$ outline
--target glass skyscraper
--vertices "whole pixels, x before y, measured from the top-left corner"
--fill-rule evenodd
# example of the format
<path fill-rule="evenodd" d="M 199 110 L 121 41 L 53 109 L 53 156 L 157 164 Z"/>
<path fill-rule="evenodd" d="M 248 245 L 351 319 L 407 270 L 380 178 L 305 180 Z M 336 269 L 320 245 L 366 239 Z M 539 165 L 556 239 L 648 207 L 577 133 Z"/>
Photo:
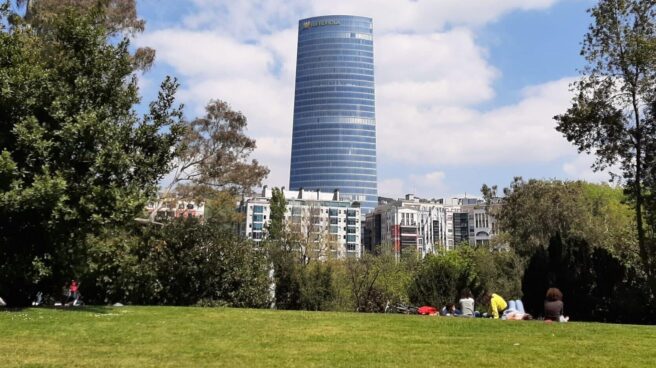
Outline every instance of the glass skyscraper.
<path fill-rule="evenodd" d="M 373 37 L 373 24 L 371 18 L 352 16 L 323 16 L 299 20 L 293 131 L 290 176 L 290 189 L 332 191 L 339 188 L 341 197 L 360 202 L 363 214 L 368 212 L 377 205 L 377 187 Z"/>

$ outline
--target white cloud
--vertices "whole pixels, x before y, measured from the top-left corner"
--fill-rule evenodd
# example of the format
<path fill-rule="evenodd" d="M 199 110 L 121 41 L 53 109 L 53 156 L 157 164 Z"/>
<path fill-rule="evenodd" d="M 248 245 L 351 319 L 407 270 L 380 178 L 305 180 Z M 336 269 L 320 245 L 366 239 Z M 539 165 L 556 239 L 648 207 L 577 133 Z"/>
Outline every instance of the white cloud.
<path fill-rule="evenodd" d="M 502 107 L 485 112 L 454 106 L 431 106 L 423 109 L 419 106 L 402 102 L 392 102 L 380 104 L 378 115 L 379 152 L 382 160 L 390 160 L 413 164 L 431 164 L 439 166 L 486 164 L 508 164 L 534 162 L 546 162 L 567 156 L 571 153 L 571 147 L 554 128 L 555 123 L 552 117 L 566 108 L 570 100 L 568 88 L 571 79 L 567 78 L 526 89 L 522 100 L 516 104 Z"/>
<path fill-rule="evenodd" d="M 380 196 L 388 197 L 393 198 L 399 198 L 404 194 L 405 190 L 405 185 L 403 179 L 393 178 L 391 179 L 387 179 L 379 180 L 378 187 L 378 191 Z"/>
<path fill-rule="evenodd" d="M 212 28 L 231 33 L 234 37 L 247 40 L 255 38 L 259 35 L 273 33 L 277 30 L 295 25 L 298 19 L 327 14 L 342 14 L 366 16 L 373 18 L 376 32 L 381 33 L 395 32 L 406 33 L 423 33 L 441 31 L 448 25 L 477 27 L 495 21 L 505 14 L 519 10 L 543 10 L 555 4 L 558 0 L 504 0 L 500 1 L 480 0 L 424 0 L 420 1 L 398 0 L 276 0 L 259 0 L 245 1 L 223 0 L 192 0 L 198 11 L 185 19 L 185 24 L 192 28 Z"/>
<path fill-rule="evenodd" d="M 593 155 L 583 153 L 576 156 L 571 160 L 563 164 L 562 169 L 568 175 L 570 179 L 578 179 L 593 183 L 608 183 L 611 178 L 610 171 L 618 175 L 620 172 L 618 167 L 614 167 L 609 170 L 599 171 L 595 171 L 591 168 L 595 159 Z"/>
<path fill-rule="evenodd" d="M 486 62 L 485 57 L 486 51 L 475 44 L 473 32 L 461 28 L 442 33 L 418 34 L 388 34 L 375 39 L 377 91 L 377 98 L 384 103 L 391 101 L 421 106 L 442 105 L 465 105 L 477 103 L 490 99 L 494 94 L 491 84 L 498 75 L 497 71 Z"/>
<path fill-rule="evenodd" d="M 191 0 L 197 7 L 179 28 L 148 31 L 137 40 L 137 46 L 147 45 L 157 49 L 157 64 L 169 65 L 175 74 L 183 77 L 180 98 L 188 106 L 188 115 L 200 115 L 209 99 L 224 99 L 249 118 L 248 134 L 256 138 L 258 146 L 254 156 L 271 169 L 268 185 L 288 186 L 298 19 L 323 14 L 354 14 L 374 17 L 377 113 L 378 153 L 380 165 L 400 163 L 409 167 L 418 164 L 440 167 L 452 165 L 505 164 L 533 162 L 548 162 L 571 154 L 571 147 L 554 129 L 552 116 L 563 111 L 569 102 L 568 79 L 526 88 L 519 103 L 486 111 L 475 108 L 477 104 L 494 98 L 493 82 L 501 75 L 488 61 L 488 52 L 476 43 L 476 27 L 492 22 L 511 11 L 546 9 L 558 0 L 469 0 L 412 1 L 404 0 L 335 0 L 329 1 L 271 0 L 233 1 Z M 379 181 L 381 195 L 399 196 L 415 190 L 419 196 L 447 191 L 444 172 L 437 171 Z"/>
<path fill-rule="evenodd" d="M 400 198 L 407 194 L 414 194 L 419 197 L 426 198 L 430 198 L 440 193 L 447 193 L 449 189 L 445 182 L 445 173 L 441 171 L 436 171 L 418 175 L 412 175 L 406 180 L 398 178 L 385 179 L 379 182 L 379 195 L 394 198 Z"/>

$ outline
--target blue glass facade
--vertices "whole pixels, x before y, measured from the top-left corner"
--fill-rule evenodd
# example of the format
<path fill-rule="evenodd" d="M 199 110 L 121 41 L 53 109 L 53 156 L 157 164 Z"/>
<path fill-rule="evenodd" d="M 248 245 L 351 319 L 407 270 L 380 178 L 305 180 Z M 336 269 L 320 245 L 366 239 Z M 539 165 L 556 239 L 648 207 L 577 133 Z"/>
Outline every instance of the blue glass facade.
<path fill-rule="evenodd" d="M 290 178 L 290 190 L 302 188 L 309 190 L 319 189 L 328 192 L 338 188 L 342 197 L 360 201 L 363 214 L 368 212 L 377 205 L 377 186 L 373 41 L 373 26 L 371 18 L 351 16 L 323 16 L 299 20 L 294 116 Z"/>

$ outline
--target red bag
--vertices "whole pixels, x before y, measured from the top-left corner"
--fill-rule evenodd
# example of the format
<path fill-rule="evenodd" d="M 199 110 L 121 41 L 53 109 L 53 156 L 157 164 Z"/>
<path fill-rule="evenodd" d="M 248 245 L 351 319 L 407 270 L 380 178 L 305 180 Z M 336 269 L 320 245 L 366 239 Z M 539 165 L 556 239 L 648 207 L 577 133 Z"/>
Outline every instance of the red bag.
<path fill-rule="evenodd" d="M 437 308 L 430 306 L 422 306 L 418 308 L 418 314 L 423 315 L 435 315 L 438 313 Z"/>

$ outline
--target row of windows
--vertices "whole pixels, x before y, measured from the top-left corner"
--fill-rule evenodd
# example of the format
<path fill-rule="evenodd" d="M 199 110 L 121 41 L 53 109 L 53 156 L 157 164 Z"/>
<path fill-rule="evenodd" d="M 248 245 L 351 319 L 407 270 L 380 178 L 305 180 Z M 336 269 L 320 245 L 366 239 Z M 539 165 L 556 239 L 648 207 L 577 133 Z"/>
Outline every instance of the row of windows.
<path fill-rule="evenodd" d="M 328 94 L 333 93 L 337 95 L 347 95 L 351 93 L 355 93 L 364 95 L 369 96 L 375 96 L 373 88 L 358 87 L 352 86 L 315 86 L 317 87 L 305 88 L 297 88 L 295 95 L 296 98 L 301 97 L 306 95 L 310 95 L 320 93 L 326 93 Z"/>
<path fill-rule="evenodd" d="M 341 168 L 334 168 L 322 168 L 320 174 L 349 174 L 368 175 L 377 176 L 376 168 L 360 168 L 356 169 L 352 168 L 347 169 Z M 294 177 L 298 175 L 317 174 L 317 170 L 311 168 L 305 169 L 293 168 L 291 172 L 290 176 Z"/>
<path fill-rule="evenodd" d="M 375 94 L 372 91 L 368 93 L 349 91 L 341 90 L 334 88 L 332 90 L 328 91 L 325 90 L 312 92 L 308 91 L 304 91 L 301 93 L 295 93 L 295 101 L 310 99 L 319 98 L 354 98 L 368 100 L 372 100 L 375 98 Z"/>
<path fill-rule="evenodd" d="M 376 159 L 375 155 L 359 155 L 337 154 L 317 154 L 315 155 L 299 155 L 296 157 L 292 157 L 292 164 L 300 164 L 306 162 L 313 162 L 323 160 L 327 161 L 330 160 L 356 161 L 365 162 L 370 162 L 375 163 Z"/>
<path fill-rule="evenodd" d="M 308 61 L 298 62 L 296 71 L 299 73 L 310 69 L 317 68 L 359 68 L 364 69 L 373 70 L 373 63 L 369 62 L 344 61 L 338 62 L 326 62 L 328 61 L 320 62 L 306 60 Z"/>
<path fill-rule="evenodd" d="M 298 119 L 294 121 L 294 125 L 298 127 L 312 126 L 316 127 L 331 123 L 336 123 L 340 125 L 349 124 L 356 124 L 360 127 L 361 124 L 370 125 L 375 125 L 375 120 L 373 119 L 356 118 L 336 117 L 330 118 L 316 118 Z M 375 126 L 370 128 L 375 129 Z"/>
<path fill-rule="evenodd" d="M 317 49 L 309 50 L 298 50 L 297 57 L 298 59 L 303 60 L 307 57 L 334 55 L 354 56 L 361 57 L 374 57 L 373 52 L 371 48 L 365 49 L 360 46 L 343 45 L 341 46 L 334 45 L 330 48 Z"/>
<path fill-rule="evenodd" d="M 376 114 L 371 112 L 353 111 L 315 111 L 317 112 L 302 113 L 298 113 L 294 114 L 294 119 L 308 118 L 319 117 L 330 117 L 334 116 L 343 117 L 358 117 L 374 119 Z"/>
<path fill-rule="evenodd" d="M 357 133 L 357 135 L 375 137 L 375 126 L 355 124 L 331 123 L 327 123 L 314 124 L 317 126 L 311 129 L 312 125 L 308 124 L 302 129 L 295 129 L 294 134 L 298 133 L 299 136 L 303 136 L 302 132 L 310 132 L 314 130 L 318 130 L 324 134 L 338 134 Z"/>
<path fill-rule="evenodd" d="M 299 41 L 304 44 L 306 41 L 320 39 L 330 39 L 328 38 L 343 39 L 345 38 L 350 39 L 354 39 L 373 40 L 373 35 L 366 29 L 348 29 L 352 32 L 316 32 L 312 33 L 306 32 L 301 32 L 299 35 Z"/>
<path fill-rule="evenodd" d="M 373 83 L 374 79 L 373 75 L 347 74 L 317 74 L 315 75 L 311 75 L 305 76 L 297 75 L 296 82 L 307 82 L 311 81 L 332 80 L 339 79 L 337 80 L 369 81 Z"/>
<path fill-rule="evenodd" d="M 333 147 L 337 147 L 342 148 L 346 147 L 354 149 L 364 149 L 375 150 L 376 146 L 375 142 L 371 143 L 355 143 L 350 140 L 333 140 L 329 141 L 323 141 L 320 145 L 328 148 Z M 293 143 L 292 149 L 300 150 L 317 147 L 317 141 L 306 142 L 306 140 L 299 140 Z"/>
<path fill-rule="evenodd" d="M 373 64 L 374 58 L 356 56 L 334 55 L 327 55 L 321 56 L 307 55 L 302 58 L 297 60 L 298 65 L 299 64 L 328 62 L 330 62 L 341 64 L 345 62 L 358 62 L 362 63 Z"/>
<path fill-rule="evenodd" d="M 297 169 L 302 170 L 312 170 L 316 168 L 320 168 L 321 169 L 331 167 L 336 167 L 342 170 L 351 170 L 354 168 L 362 168 L 376 170 L 376 162 L 357 162 L 349 160 L 336 162 L 331 160 L 323 161 L 318 160 L 313 162 L 305 162 L 299 163 L 292 168 L 293 171 Z"/>
<path fill-rule="evenodd" d="M 376 133 L 377 132 L 363 129 L 322 129 L 318 127 L 309 124 L 299 127 L 295 127 L 293 135 L 293 139 L 302 139 L 300 142 L 307 142 L 312 140 L 310 138 L 321 138 L 325 133 L 325 137 L 330 137 L 334 136 L 344 140 L 353 138 L 354 139 L 358 137 L 362 138 L 366 142 L 368 138 L 371 143 L 376 142 Z M 307 140 L 301 138 L 308 138 Z M 369 127 L 365 125 L 364 127 Z"/>
<path fill-rule="evenodd" d="M 373 51 L 364 49 L 356 48 L 350 48 L 346 49 L 342 48 L 332 48 L 334 49 L 316 50 L 308 51 L 304 52 L 299 50 L 297 54 L 297 61 L 312 57 L 333 56 L 347 56 L 373 58 Z"/>
<path fill-rule="evenodd" d="M 346 79 L 337 79 L 335 80 L 328 79 L 324 80 L 320 80 L 309 82 L 296 82 L 296 91 L 304 91 L 308 88 L 331 87 L 339 87 L 338 91 L 339 90 L 348 91 L 359 91 L 358 89 L 349 89 L 353 87 L 369 88 L 366 91 L 370 90 L 373 94 L 374 85 L 373 81 L 350 80 Z"/>
<path fill-rule="evenodd" d="M 291 175 L 290 178 L 294 180 L 333 180 L 356 180 L 360 182 L 376 182 L 376 175 L 366 174 L 361 173 L 355 174 L 334 174 L 315 173 L 311 174 L 301 174 Z"/>
<path fill-rule="evenodd" d="M 298 44 L 298 48 L 299 52 L 301 51 L 319 50 L 337 46 L 337 47 L 348 46 L 354 49 L 372 50 L 373 46 L 373 41 L 369 40 L 354 38 L 336 38 L 330 39 L 304 40 Z"/>
<path fill-rule="evenodd" d="M 330 180 L 331 187 L 347 188 L 348 187 L 368 189 L 373 189 L 377 188 L 377 183 L 375 180 L 371 181 L 344 180 L 343 180 Z M 316 187 L 328 184 L 327 181 L 317 180 L 302 180 L 295 179 L 290 181 L 291 185 L 296 185 L 300 187 Z M 345 194 L 351 194 L 351 191 L 344 190 Z M 365 194 L 376 194 L 374 193 L 362 193 Z"/>
<path fill-rule="evenodd" d="M 303 27 L 303 24 L 308 21 L 313 22 L 325 20 L 330 21 L 336 20 L 340 23 L 338 25 L 328 26 L 329 27 L 343 27 L 347 26 L 350 28 L 355 26 L 365 28 L 370 28 L 371 30 L 373 24 L 371 18 L 356 16 L 349 15 L 343 16 L 338 16 L 330 15 L 328 16 L 322 16 L 304 19 L 299 21 L 299 28 Z M 319 28 L 310 28 L 310 30 L 317 32 L 321 31 L 326 28 L 317 27 Z"/>
<path fill-rule="evenodd" d="M 293 149 L 294 154 L 306 156 L 307 155 L 319 155 L 323 153 L 327 154 L 336 155 L 345 155 L 350 156 L 352 155 L 375 156 L 376 152 L 375 149 L 359 149 L 340 146 L 324 147 L 315 147 L 313 148 Z"/>
<path fill-rule="evenodd" d="M 298 100 L 295 101 L 295 107 L 304 107 L 312 105 L 333 105 L 337 104 L 356 105 L 360 105 L 373 108 L 375 107 L 373 99 L 346 98 L 308 98 L 310 99 Z"/>
<path fill-rule="evenodd" d="M 322 111 L 357 111 L 368 112 L 372 113 L 376 111 L 374 106 L 370 106 L 355 104 L 327 104 L 329 103 L 322 104 L 318 103 L 316 104 L 304 104 L 300 106 L 295 106 L 294 112 L 299 114 L 303 113 L 312 112 L 318 108 Z"/>
<path fill-rule="evenodd" d="M 296 72 L 296 80 L 298 81 L 300 77 L 307 77 L 312 76 L 319 77 L 325 75 L 342 74 L 357 77 L 356 80 L 362 80 L 362 76 L 374 77 L 374 69 L 365 65 L 350 67 L 333 65 L 322 67 L 317 67 L 312 64 L 306 65 L 299 65 Z M 341 78 L 345 80 L 349 78 Z"/>

